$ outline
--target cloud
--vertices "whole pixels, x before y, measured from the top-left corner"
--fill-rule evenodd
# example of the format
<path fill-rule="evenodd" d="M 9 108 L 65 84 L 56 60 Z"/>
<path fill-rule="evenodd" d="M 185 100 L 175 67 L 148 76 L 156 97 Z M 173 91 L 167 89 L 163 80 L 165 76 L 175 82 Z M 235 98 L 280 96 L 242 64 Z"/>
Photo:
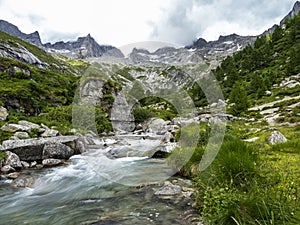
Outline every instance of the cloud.
<path fill-rule="evenodd" d="M 219 35 L 226 35 L 234 32 L 242 35 L 257 34 L 272 26 L 274 23 L 278 23 L 288 12 L 292 8 L 293 2 L 289 0 L 247 0 L 243 1 L 239 0 L 138 0 L 112 0 L 108 1 L 90 0 L 79 1 L 65 0 L 28 0 L 24 1 L 16 0 L 0 0 L 0 18 L 8 21 L 18 26 L 20 30 L 26 33 L 31 33 L 37 30 L 39 31 L 44 42 L 55 42 L 61 40 L 74 40 L 79 36 L 83 36 L 89 33 L 101 44 L 111 44 L 118 47 L 124 45 L 136 42 L 151 41 L 159 41 L 183 45 L 189 44 L 195 39 L 199 37 L 203 37 L 209 40 L 217 39 Z"/>
<path fill-rule="evenodd" d="M 279 23 L 280 19 L 284 17 L 293 6 L 293 2 L 286 0 L 249 0 L 245 1 L 235 0 L 173 0 L 170 8 L 166 11 L 164 17 L 157 21 L 153 21 L 150 23 L 152 27 L 152 37 L 157 40 L 170 41 L 184 45 L 191 43 L 196 37 L 203 37 L 209 40 L 213 40 L 217 39 L 219 35 L 224 35 L 233 33 L 237 33 L 243 35 L 256 35 L 261 33 L 266 29 L 270 27 L 275 23 Z"/>

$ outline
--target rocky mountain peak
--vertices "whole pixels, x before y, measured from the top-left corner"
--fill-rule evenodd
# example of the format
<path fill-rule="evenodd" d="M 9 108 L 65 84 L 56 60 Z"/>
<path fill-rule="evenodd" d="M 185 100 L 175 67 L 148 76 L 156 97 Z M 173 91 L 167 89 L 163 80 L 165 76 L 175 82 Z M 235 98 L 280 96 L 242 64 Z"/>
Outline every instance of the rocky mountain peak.
<path fill-rule="evenodd" d="M 292 10 L 284 17 L 285 18 L 281 20 L 280 25 L 280 26 L 284 25 L 285 20 L 288 19 L 289 19 L 296 15 L 300 10 L 300 1 L 297 1 L 294 5 Z"/>
<path fill-rule="evenodd" d="M 26 34 L 20 31 L 18 27 L 4 20 L 0 20 L 0 30 L 4 32 L 12 35 L 18 37 L 27 42 L 29 42 L 37 46 L 41 47 L 42 45 L 39 33 L 36 31 L 30 34 Z"/>

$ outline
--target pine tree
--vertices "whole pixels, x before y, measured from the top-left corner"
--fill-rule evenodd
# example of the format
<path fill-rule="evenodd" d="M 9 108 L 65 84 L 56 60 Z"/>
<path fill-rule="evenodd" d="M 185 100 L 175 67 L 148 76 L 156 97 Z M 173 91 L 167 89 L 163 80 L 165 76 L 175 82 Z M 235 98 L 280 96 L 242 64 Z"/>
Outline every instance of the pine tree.
<path fill-rule="evenodd" d="M 240 82 L 236 82 L 234 85 L 230 94 L 229 101 L 233 104 L 231 108 L 231 113 L 234 115 L 239 115 L 243 112 L 246 112 L 248 107 L 248 102 L 247 93 L 244 87 Z"/>

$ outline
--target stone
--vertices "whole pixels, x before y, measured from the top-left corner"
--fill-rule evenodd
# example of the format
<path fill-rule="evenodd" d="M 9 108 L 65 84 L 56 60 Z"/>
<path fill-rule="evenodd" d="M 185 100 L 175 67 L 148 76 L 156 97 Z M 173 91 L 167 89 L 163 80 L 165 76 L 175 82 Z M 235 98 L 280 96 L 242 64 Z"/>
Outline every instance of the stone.
<path fill-rule="evenodd" d="M 12 186 L 17 188 L 32 187 L 34 183 L 34 178 L 30 176 L 20 176 L 14 180 L 11 184 Z"/>
<path fill-rule="evenodd" d="M 154 194 L 158 196 L 165 196 L 180 195 L 182 193 L 182 189 L 181 186 L 169 184 L 167 185 L 166 185 L 158 189 Z"/>
<path fill-rule="evenodd" d="M 8 165 L 14 168 L 21 168 L 22 166 L 21 161 L 20 163 L 20 159 L 18 155 L 12 152 L 8 151 L 6 151 L 6 155 L 7 155 L 5 162 L 5 165 Z"/>
<path fill-rule="evenodd" d="M 7 118 L 9 114 L 8 113 L 7 109 L 1 106 L 0 107 L 0 121 L 5 121 Z"/>
<path fill-rule="evenodd" d="M 55 159 L 51 158 L 52 159 L 45 159 L 42 161 L 42 165 L 46 167 L 50 167 L 59 165 L 63 163 L 63 161 L 59 159 Z"/>
<path fill-rule="evenodd" d="M 38 162 L 34 161 L 30 163 L 30 168 L 34 167 L 38 164 L 36 163 Z"/>
<path fill-rule="evenodd" d="M 16 137 L 20 139 L 23 139 L 30 138 L 29 134 L 26 132 L 17 132 L 13 135 Z"/>
<path fill-rule="evenodd" d="M 34 138 L 19 140 L 9 140 L 3 141 L 2 146 L 2 150 L 5 151 L 10 151 L 18 155 L 21 160 L 24 161 L 29 161 L 42 160 L 44 159 L 43 154 L 43 150 L 45 145 L 48 144 L 63 144 L 68 146 L 74 150 L 74 154 L 78 154 L 84 151 L 85 151 L 85 145 L 79 143 L 83 143 L 79 137 L 75 136 L 56 136 L 58 137 L 38 138 Z"/>
<path fill-rule="evenodd" d="M 6 174 L 7 173 L 15 172 L 15 169 L 9 165 L 4 165 L 6 166 L 1 167 L 1 172 Z"/>
<path fill-rule="evenodd" d="M 20 175 L 20 173 L 16 172 L 12 172 L 14 173 L 9 173 L 6 177 L 10 179 L 15 179 L 19 177 Z"/>
<path fill-rule="evenodd" d="M 244 141 L 250 143 L 257 141 L 259 138 L 260 137 L 255 137 L 251 138 L 243 140 Z"/>
<path fill-rule="evenodd" d="M 154 133 L 157 134 L 162 135 L 166 133 L 168 129 L 167 123 L 163 120 L 164 119 L 153 117 L 155 118 L 150 118 L 150 119 L 144 123 L 143 130 L 146 132 Z"/>
<path fill-rule="evenodd" d="M 273 131 L 270 136 L 268 140 L 271 145 L 282 143 L 288 142 L 287 141 L 287 140 L 285 136 L 281 133 L 278 131 Z"/>
<path fill-rule="evenodd" d="M 132 132 L 135 128 L 135 121 L 132 110 L 133 109 L 132 105 L 128 102 L 123 92 L 120 91 L 116 93 L 113 93 L 114 97 L 114 102 L 112 107 L 110 119 L 114 129 L 119 130 L 130 132 Z"/>
<path fill-rule="evenodd" d="M 60 143 L 56 143 L 58 144 L 46 144 L 43 149 L 43 153 L 42 154 L 44 159 L 48 158 L 65 159 L 69 159 L 73 154 L 74 156 L 74 150 L 68 146 L 65 145 Z"/>
<path fill-rule="evenodd" d="M 0 128 L 2 131 L 11 132 L 13 133 L 19 131 L 25 131 L 27 132 L 31 130 L 30 128 L 22 125 L 16 124 L 6 124 L 4 125 Z"/>
<path fill-rule="evenodd" d="M 28 127 L 32 130 L 33 129 L 39 129 L 42 127 L 39 125 L 25 120 L 22 120 L 18 122 L 18 124 L 24 126 Z"/>
<path fill-rule="evenodd" d="M 25 168 L 29 168 L 30 166 L 31 165 L 27 162 L 23 161 L 21 161 L 22 167 Z"/>
<path fill-rule="evenodd" d="M 52 129 L 47 129 L 44 131 L 45 132 L 41 134 L 41 137 L 52 137 L 59 136 L 59 134 L 60 136 L 59 131 Z"/>
<path fill-rule="evenodd" d="M 162 141 L 166 143 L 170 142 L 174 142 L 174 137 L 170 132 L 166 132 L 162 137 Z"/>

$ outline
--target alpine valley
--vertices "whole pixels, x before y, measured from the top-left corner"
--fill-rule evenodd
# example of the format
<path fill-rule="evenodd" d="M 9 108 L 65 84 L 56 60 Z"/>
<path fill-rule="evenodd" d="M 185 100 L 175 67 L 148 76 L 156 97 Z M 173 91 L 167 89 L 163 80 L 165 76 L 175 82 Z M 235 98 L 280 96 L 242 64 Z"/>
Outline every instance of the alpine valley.
<path fill-rule="evenodd" d="M 90 34 L 69 42 L 42 43 L 39 32 L 25 34 L 15 25 L 0 19 L 0 224 L 173 224 L 214 224 L 288 225 L 300 223 L 300 54 L 300 4 L 298 0 L 291 11 L 276 25 L 256 36 L 242 36 L 235 34 L 220 36 L 218 40 L 208 41 L 200 37 L 189 45 L 180 47 L 164 46 L 153 51 L 133 46 L 130 53 L 126 54 L 114 46 L 98 44 Z"/>

